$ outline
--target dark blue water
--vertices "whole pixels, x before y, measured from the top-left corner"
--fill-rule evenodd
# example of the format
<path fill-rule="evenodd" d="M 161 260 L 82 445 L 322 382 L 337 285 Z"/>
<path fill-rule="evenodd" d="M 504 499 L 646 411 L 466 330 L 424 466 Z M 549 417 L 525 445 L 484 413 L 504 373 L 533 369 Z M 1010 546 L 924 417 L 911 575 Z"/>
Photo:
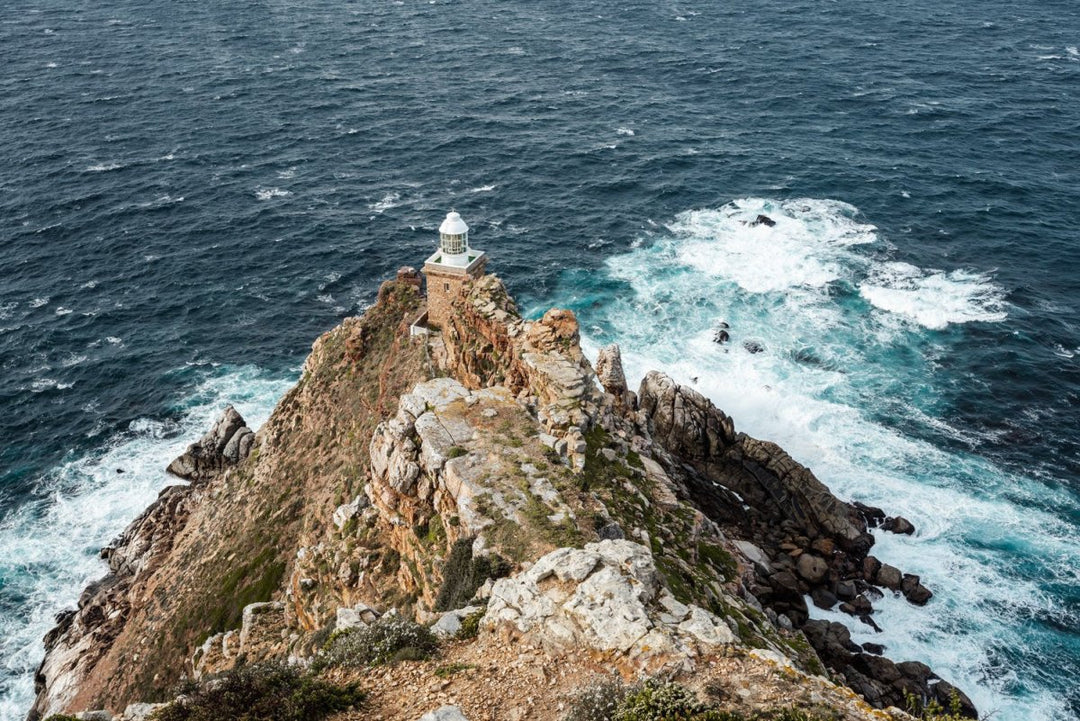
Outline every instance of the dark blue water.
<path fill-rule="evenodd" d="M 9 1 L 0 11 L 0 708 L 0 720 L 22 717 L 51 613 L 73 602 L 83 581 L 102 572 L 94 553 L 167 482 L 160 470 L 230 400 L 258 422 L 291 381 L 313 337 L 372 301 L 379 280 L 427 256 L 445 210 L 458 209 L 525 308 L 571 305 L 581 318 L 588 345 L 621 341 L 635 373 L 657 365 L 698 384 L 748 431 L 779 441 L 841 494 L 901 510 L 921 527 L 917 539 L 879 539 L 879 556 L 922 575 L 938 595 L 924 611 L 885 601 L 880 614 L 891 655 L 926 660 L 1004 720 L 1080 717 L 1075 681 L 1080 674 L 1080 348 L 1080 14 L 1067 2 L 761 2 L 750 6 L 692 2 L 158 3 Z M 709 338 L 721 317 L 732 324 L 735 343 L 720 349 Z M 759 212 L 778 221 L 774 228 L 748 226 Z"/>

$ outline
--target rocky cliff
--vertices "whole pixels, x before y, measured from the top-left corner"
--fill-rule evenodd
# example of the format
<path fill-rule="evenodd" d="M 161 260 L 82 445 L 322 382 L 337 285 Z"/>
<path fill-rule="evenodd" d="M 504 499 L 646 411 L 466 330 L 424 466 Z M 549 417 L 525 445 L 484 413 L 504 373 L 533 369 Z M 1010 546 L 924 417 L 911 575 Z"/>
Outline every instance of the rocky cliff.
<path fill-rule="evenodd" d="M 316 342 L 297 386 L 283 398 L 265 426 L 254 434 L 230 407 L 209 434 L 168 467 L 188 484 L 171 486 L 102 553 L 110 570 L 48 634 L 32 719 L 63 711 L 122 711 L 132 703 L 171 700 L 177 683 L 268 660 L 310 664 L 332 631 L 365 626 L 388 614 L 415 619 L 449 636 L 471 617 L 479 633 L 474 640 L 445 643 L 442 660 L 471 670 L 443 684 L 428 661 L 400 665 L 363 675 L 372 709 L 383 718 L 414 719 L 451 701 L 467 719 L 562 719 L 564 698 L 596 674 L 683 679 L 696 688 L 724 689 L 725 707 L 748 712 L 785 705 L 824 707 L 843 718 L 871 718 L 873 708 L 903 706 L 911 698 L 958 703 L 974 717 L 968 699 L 922 664 L 890 662 L 875 645 L 855 646 L 842 625 L 810 620 L 807 602 L 851 613 L 854 622 L 875 626 L 872 601 L 891 592 L 923 605 L 932 595 L 918 579 L 874 559 L 870 525 L 910 533 L 910 524 L 875 509 L 845 503 L 776 445 L 736 432 L 734 421 L 696 391 L 654 371 L 630 392 L 615 345 L 602 350 L 595 371 L 580 350 L 577 322 L 570 311 L 552 310 L 536 321 L 523 320 L 499 279 L 488 275 L 463 287 L 451 321 L 435 336 L 411 336 L 409 326 L 423 311 L 423 299 L 409 276 L 383 285 L 377 303 L 361 318 L 351 318 Z M 505 693 L 516 684 L 531 691 L 527 697 Z"/>

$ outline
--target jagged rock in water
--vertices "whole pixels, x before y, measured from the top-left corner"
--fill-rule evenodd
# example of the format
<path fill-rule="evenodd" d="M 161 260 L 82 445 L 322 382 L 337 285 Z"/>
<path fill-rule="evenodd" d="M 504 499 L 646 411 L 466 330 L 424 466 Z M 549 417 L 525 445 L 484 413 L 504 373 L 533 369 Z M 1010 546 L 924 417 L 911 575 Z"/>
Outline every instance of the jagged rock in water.
<path fill-rule="evenodd" d="M 868 653 L 851 641 L 850 633 L 843 624 L 814 619 L 803 626 L 804 633 L 825 664 L 844 675 L 849 685 L 875 706 L 882 707 L 890 705 L 902 708 L 906 703 L 906 695 L 913 694 L 918 698 L 936 700 L 948 709 L 954 692 L 959 701 L 962 715 L 977 719 L 977 712 L 967 696 L 935 675 L 929 667 L 919 662 L 896 663 L 886 658 Z"/>
<path fill-rule="evenodd" d="M 756 227 L 762 225 L 769 227 L 773 227 L 777 224 L 773 219 L 763 214 L 759 214 L 755 219 L 749 223 L 749 227 Z"/>
<path fill-rule="evenodd" d="M 913 524 L 902 516 L 890 517 L 885 519 L 881 526 L 883 530 L 898 534 L 907 535 L 911 535 L 915 533 L 915 528 Z"/>
<path fill-rule="evenodd" d="M 706 483 L 717 483 L 739 494 L 744 501 L 775 523 L 785 521 L 797 523 L 811 538 L 826 534 L 861 558 L 873 543 L 858 512 L 835 497 L 814 475 L 775 444 L 735 433 L 733 421 L 706 398 L 692 389 L 678 384 L 664 374 L 654 371 L 644 377 L 639 394 L 639 406 L 646 417 L 652 435 L 669 453 L 690 463 L 707 479 Z"/>
<path fill-rule="evenodd" d="M 743 345 L 748 352 L 752 354 L 757 354 L 763 352 L 765 349 L 764 345 L 760 341 L 754 340 L 746 340 Z"/>
<path fill-rule="evenodd" d="M 234 465 L 247 458 L 251 451 L 255 438 L 254 434 L 237 411 L 230 404 L 211 429 L 199 442 L 190 445 L 186 451 L 168 466 L 167 472 L 178 477 L 194 482 L 198 482 L 207 480 L 229 466 Z"/>

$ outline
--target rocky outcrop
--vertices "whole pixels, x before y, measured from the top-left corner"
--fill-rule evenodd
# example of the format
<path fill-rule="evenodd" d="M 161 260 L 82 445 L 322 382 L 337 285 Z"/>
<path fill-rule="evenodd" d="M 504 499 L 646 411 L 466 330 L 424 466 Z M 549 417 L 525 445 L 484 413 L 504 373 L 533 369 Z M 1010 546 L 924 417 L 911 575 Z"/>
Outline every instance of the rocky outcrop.
<path fill-rule="evenodd" d="M 927 665 L 917 662 L 896 663 L 879 655 L 864 653 L 864 649 L 851 641 L 849 631 L 843 624 L 821 620 L 807 622 L 803 629 L 808 639 L 818 651 L 825 663 L 842 675 L 848 685 L 877 707 L 893 706 L 907 708 L 907 697 L 912 696 L 921 701 L 935 700 L 944 708 L 951 708 L 955 696 L 963 715 L 977 719 L 977 712 L 971 701 L 962 691 L 942 680 Z"/>
<path fill-rule="evenodd" d="M 581 351 L 577 320 L 571 311 L 554 309 L 535 322 L 523 320 L 499 279 L 489 276 L 465 283 L 439 336 L 412 338 L 408 327 L 422 314 L 414 274 L 385 285 L 365 318 L 349 319 L 317 341 L 297 383 L 256 438 L 231 407 L 208 434 L 169 467 L 193 484 L 170 489 L 105 552 L 111 575 L 90 588 L 48 637 L 36 714 L 79 708 L 116 708 L 157 697 L 182 674 L 199 677 L 230 669 L 241 659 L 306 659 L 329 633 L 372 623 L 381 609 L 429 623 L 441 636 L 455 637 L 463 619 L 484 610 L 480 640 L 447 644 L 470 669 L 468 682 L 505 691 L 502 678 L 534 663 L 551 713 L 531 716 L 532 700 L 479 706 L 443 694 L 447 682 L 409 686 L 420 695 L 392 719 L 411 721 L 434 708 L 458 705 L 474 718 L 562 718 L 561 677 L 542 669 L 572 665 L 581 672 L 621 672 L 627 680 L 650 674 L 751 674 L 748 686 L 776 688 L 775 702 L 800 687 L 843 708 L 843 718 L 866 719 L 865 705 L 824 678 L 823 662 L 877 706 L 896 702 L 896 691 L 950 689 L 915 665 L 881 663 L 882 647 L 846 644 L 839 632 L 808 621 L 807 595 L 820 607 L 844 610 L 871 626 L 878 587 L 924 604 L 931 595 L 919 579 L 866 555 L 873 541 L 866 528 L 884 523 L 885 513 L 844 503 L 778 446 L 736 432 L 733 421 L 704 396 L 657 372 L 646 375 L 637 396 L 628 389 L 618 346 L 602 349 L 595 373 Z M 147 638 L 162 639 L 152 654 L 143 655 Z M 910 524 L 894 518 L 891 529 L 906 534 Z M 500 655 L 500 669 L 487 666 L 490 655 Z"/>
<path fill-rule="evenodd" d="M 584 549 L 561 548 L 543 557 L 516 578 L 496 580 L 482 626 L 490 631 L 521 639 L 555 652 L 592 650 L 609 656 L 614 663 L 654 673 L 671 666 L 691 671 L 696 657 L 703 652 L 715 652 L 719 647 L 737 642 L 735 634 L 723 620 L 699 607 L 680 603 L 663 585 L 649 549 L 626 540 L 607 540 L 585 545 Z"/>
<path fill-rule="evenodd" d="M 64 612 L 58 619 L 58 625 L 45 638 L 46 654 L 35 676 L 35 684 L 38 696 L 29 716 L 30 721 L 48 716 L 63 709 L 77 694 L 99 661 L 122 630 L 138 598 L 138 590 L 151 579 L 172 549 L 174 540 L 187 521 L 192 503 L 192 488 L 187 486 L 170 486 L 114 541 L 100 552 L 108 564 L 109 573 L 102 579 L 88 586 L 79 597 L 77 610 Z"/>
<path fill-rule="evenodd" d="M 500 384 L 532 407 L 545 432 L 559 437 L 588 429 L 597 415 L 601 394 L 593 381 L 594 372 L 580 350 L 578 322 L 570 310 L 550 309 L 539 321 L 529 322 L 522 319 L 500 280 L 491 274 L 464 285 L 463 294 L 454 305 L 456 311 L 442 337 L 446 352 L 441 364 L 470 389 Z"/>
<path fill-rule="evenodd" d="M 248 457 L 254 445 L 255 437 L 254 432 L 248 428 L 240 414 L 230 404 L 208 433 L 196 443 L 191 444 L 183 454 L 172 461 L 168 467 L 166 472 L 183 479 L 194 482 L 206 481 L 230 466 L 235 465 Z"/>
<path fill-rule="evenodd" d="M 617 410 L 622 411 L 632 409 L 636 400 L 629 391 L 622 364 L 620 347 L 616 344 L 611 344 L 599 350 L 596 366 L 597 379 L 606 393 L 612 396 Z"/>
<path fill-rule="evenodd" d="M 807 469 L 796 462 L 777 445 L 735 433 L 733 421 L 694 389 L 678 384 L 664 374 L 654 371 L 646 375 L 641 384 L 639 402 L 653 436 L 670 454 L 692 464 L 706 478 L 721 483 L 774 522 L 788 521 L 797 523 L 804 533 L 812 537 L 825 536 L 835 539 L 843 546 L 866 550 L 873 542 L 858 511 L 838 499 Z"/>

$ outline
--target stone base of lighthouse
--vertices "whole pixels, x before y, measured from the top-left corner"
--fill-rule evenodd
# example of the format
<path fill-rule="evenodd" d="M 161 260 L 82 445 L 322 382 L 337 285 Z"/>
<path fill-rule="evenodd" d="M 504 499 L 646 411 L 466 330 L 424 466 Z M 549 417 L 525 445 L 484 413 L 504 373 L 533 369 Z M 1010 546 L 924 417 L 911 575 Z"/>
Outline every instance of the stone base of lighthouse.
<path fill-rule="evenodd" d="M 433 259 L 425 263 L 423 270 L 427 286 L 428 326 L 434 329 L 442 329 L 450 318 L 453 299 L 457 297 L 466 280 L 477 278 L 484 274 L 487 260 L 486 254 L 481 253 L 466 266 L 451 265 L 440 263 Z"/>

